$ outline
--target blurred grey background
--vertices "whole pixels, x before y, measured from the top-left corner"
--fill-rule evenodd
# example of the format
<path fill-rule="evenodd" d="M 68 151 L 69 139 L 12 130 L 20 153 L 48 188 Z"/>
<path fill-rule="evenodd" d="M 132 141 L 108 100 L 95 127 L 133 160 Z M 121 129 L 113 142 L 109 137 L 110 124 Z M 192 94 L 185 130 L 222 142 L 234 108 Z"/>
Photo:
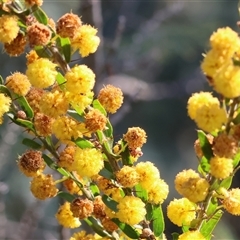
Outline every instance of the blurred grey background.
<path fill-rule="evenodd" d="M 237 1 L 230 0 L 220 1 L 216 0 L 208 1 L 171 1 L 167 0 L 151 1 L 127 1 L 99 0 L 71 1 L 49 0 L 44 3 L 43 8 L 49 16 L 56 20 L 65 13 L 71 11 L 82 16 L 82 21 L 98 28 L 98 34 L 101 38 L 101 45 L 97 53 L 85 59 L 76 56 L 72 64 L 79 64 L 84 63 L 93 68 L 97 75 L 96 94 L 102 86 L 109 83 L 122 88 L 125 95 L 125 103 L 116 115 L 111 116 L 114 127 L 114 134 L 116 142 L 129 127 L 136 126 L 142 127 L 147 132 L 148 140 L 143 149 L 144 156 L 140 159 L 151 161 L 159 168 L 161 176 L 170 186 L 170 194 L 164 206 L 175 197 L 181 197 L 175 192 L 173 183 L 175 175 L 183 169 L 196 168 L 197 162 L 193 148 L 193 144 L 196 138 L 196 125 L 187 117 L 186 104 L 188 99 L 193 92 L 206 90 L 210 90 L 199 66 L 204 52 L 209 49 L 208 42 L 209 36 L 219 27 L 229 26 L 238 31 L 236 23 L 239 19 Z M 33 198 L 29 189 L 29 179 L 22 175 L 19 171 L 16 164 L 17 156 L 22 154 L 25 148 L 20 143 L 25 135 L 23 130 L 6 121 L 0 128 L 0 239 L 27 240 L 44 239 L 48 240 L 67 239 L 70 233 L 58 226 L 54 216 L 60 203 L 58 199 L 52 199 L 41 202 Z M 240 239 L 239 218 L 233 217 L 226 213 L 222 222 L 214 233 L 215 239 Z M 0 58 L 1 74 L 4 78 L 13 72 L 18 71 L 25 72 L 26 68 L 24 56 L 15 59 L 2 54 Z M 180 230 L 167 221 L 166 226 L 166 236 L 171 239 L 171 232 Z M 240 177 L 236 176 L 234 187 L 240 186 Z"/>

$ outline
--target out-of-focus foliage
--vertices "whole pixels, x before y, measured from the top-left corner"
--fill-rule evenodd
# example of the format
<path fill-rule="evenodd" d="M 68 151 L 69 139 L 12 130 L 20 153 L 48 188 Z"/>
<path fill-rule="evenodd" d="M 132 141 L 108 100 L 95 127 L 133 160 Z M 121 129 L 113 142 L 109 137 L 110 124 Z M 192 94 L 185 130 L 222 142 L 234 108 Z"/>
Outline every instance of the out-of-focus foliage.
<path fill-rule="evenodd" d="M 148 141 L 143 150 L 144 154 L 142 159 L 154 161 L 159 168 L 161 175 L 172 187 L 170 192 L 174 192 L 173 185 L 174 177 L 178 171 L 196 165 L 196 158 L 193 151 L 193 143 L 197 136 L 194 125 L 187 116 L 186 103 L 192 92 L 203 90 L 207 85 L 199 67 L 202 57 L 202 53 L 208 48 L 207 41 L 212 32 L 219 27 L 229 26 L 236 29 L 236 23 L 239 19 L 236 1 L 114 1 L 106 0 L 97 5 L 92 1 L 50 1 L 45 1 L 44 10 L 56 20 L 68 10 L 81 15 L 91 7 L 92 2 L 95 8 L 102 7 L 97 11 L 102 14 L 94 18 L 99 31 L 103 36 L 102 47 L 96 55 L 95 63 L 99 69 L 97 78 L 99 87 L 110 82 L 122 88 L 125 93 L 126 102 L 124 107 L 113 120 L 116 126 L 115 131 L 116 140 L 130 126 L 139 126 L 145 129 L 148 135 Z M 19 173 L 16 164 L 17 155 L 23 153 L 23 147 L 20 143 L 24 134 L 12 124 L 5 124 L 0 127 L 1 140 L 0 148 L 0 239 L 60 239 L 60 234 L 56 221 L 53 217 L 59 204 L 53 201 L 43 203 L 35 200 L 30 194 L 27 188 L 29 184 L 26 178 Z M 1 67 L 1 75 L 5 77 L 14 71 L 25 71 L 25 65 L 20 58 L 14 59 L 1 55 L 0 63 Z M 231 219 L 225 218 L 225 222 L 219 228 L 216 239 L 239 239 L 240 234 L 239 229 L 231 227 L 235 222 L 233 216 Z M 230 235 L 230 231 L 237 236 Z M 173 229 L 167 229 L 170 233 Z"/>

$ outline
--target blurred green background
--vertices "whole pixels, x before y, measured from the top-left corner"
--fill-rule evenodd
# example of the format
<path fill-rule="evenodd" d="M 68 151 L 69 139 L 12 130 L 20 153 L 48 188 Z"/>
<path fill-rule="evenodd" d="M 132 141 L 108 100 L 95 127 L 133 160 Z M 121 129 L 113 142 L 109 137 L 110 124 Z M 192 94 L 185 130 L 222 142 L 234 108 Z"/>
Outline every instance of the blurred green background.
<path fill-rule="evenodd" d="M 97 75 L 96 94 L 103 85 L 110 83 L 122 88 L 125 95 L 125 103 L 119 112 L 112 117 L 116 141 L 125 133 L 128 127 L 137 126 L 142 127 L 147 132 L 148 140 L 143 149 L 144 156 L 140 159 L 154 162 L 159 169 L 161 176 L 170 186 L 170 193 L 165 205 L 175 197 L 181 197 L 175 192 L 173 183 L 175 175 L 183 169 L 196 168 L 197 162 L 193 148 L 193 144 L 196 138 L 196 125 L 187 117 L 186 104 L 188 99 L 194 91 L 210 90 L 199 66 L 204 52 L 208 50 L 208 40 L 213 31 L 220 27 L 229 26 L 238 31 L 236 23 L 239 19 L 237 1 L 228 0 L 224 1 L 170 1 L 166 0 L 158 1 L 115 1 L 109 0 L 97 1 L 93 0 L 79 1 L 59 1 L 49 0 L 44 3 L 43 8 L 49 16 L 56 20 L 65 13 L 71 11 L 82 16 L 82 21 L 98 28 L 98 34 L 102 40 L 101 45 L 96 54 L 85 59 L 76 56 L 72 64 L 84 63 L 93 68 Z M 27 240 L 44 239 L 48 240 L 61 239 L 71 233 L 60 228 L 55 220 L 54 215 L 60 203 L 58 199 L 52 199 L 42 202 L 33 198 L 29 189 L 29 179 L 21 174 L 16 165 L 17 156 L 22 154 L 25 148 L 20 144 L 25 135 L 23 130 L 6 121 L 0 128 L 0 240 L 5 239 Z M 239 218 L 233 217 L 226 213 L 223 220 L 214 233 L 215 239 L 240 239 Z M 0 60 L 1 74 L 4 78 L 13 72 L 18 71 L 25 72 L 26 68 L 24 55 L 20 58 L 9 58 L 6 54 L 2 54 Z M 180 231 L 167 220 L 166 229 L 166 236 L 171 240 L 171 232 Z M 237 176 L 233 186 L 240 187 L 240 177 Z"/>

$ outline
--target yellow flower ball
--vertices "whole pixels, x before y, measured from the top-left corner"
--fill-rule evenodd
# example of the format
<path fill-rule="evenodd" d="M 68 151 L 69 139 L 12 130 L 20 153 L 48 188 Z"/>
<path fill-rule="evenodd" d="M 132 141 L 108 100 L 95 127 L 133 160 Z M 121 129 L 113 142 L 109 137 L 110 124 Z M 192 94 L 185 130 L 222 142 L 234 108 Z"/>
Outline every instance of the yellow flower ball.
<path fill-rule="evenodd" d="M 171 222 L 172 222 L 178 226 L 180 227 L 183 226 L 189 226 L 192 220 L 194 220 L 196 216 L 196 209 L 195 204 L 191 202 L 187 199 L 185 198 L 181 198 L 183 199 L 175 199 L 172 201 L 170 203 L 167 207 L 167 215 Z"/>
<path fill-rule="evenodd" d="M 233 188 L 235 189 L 231 189 L 228 193 L 228 196 L 226 196 L 222 203 L 224 208 L 230 213 L 233 215 L 240 215 L 240 189 L 238 188 Z"/>
<path fill-rule="evenodd" d="M 196 230 L 197 231 L 189 231 L 184 233 L 180 235 L 179 234 L 178 240 L 204 240 L 206 239 L 200 232 Z"/>
<path fill-rule="evenodd" d="M 104 167 L 104 163 L 102 153 L 96 149 L 94 148 L 87 148 L 83 149 L 79 148 L 76 148 L 74 156 L 74 161 L 72 167 L 80 176 L 85 177 L 91 177 L 99 173 L 100 170 Z"/>
<path fill-rule="evenodd" d="M 3 114 L 9 111 L 10 107 L 10 105 L 12 101 L 9 97 L 6 96 L 2 93 L 0 93 L 0 124 L 2 124 L 2 120 Z"/>
<path fill-rule="evenodd" d="M 80 226 L 81 224 L 81 223 L 78 218 L 74 217 L 73 218 L 73 214 L 70 209 L 70 204 L 69 202 L 65 202 L 64 204 L 59 207 L 58 211 L 55 216 L 58 222 L 63 226 L 67 228 L 76 228 Z"/>
<path fill-rule="evenodd" d="M 29 64 L 27 69 L 26 74 L 30 82 L 34 87 L 41 88 L 46 88 L 54 84 L 57 74 L 58 74 L 56 70 L 55 69 L 57 65 L 53 63 L 49 60 L 45 58 L 40 58 L 38 59 L 37 59 L 33 62 Z"/>
<path fill-rule="evenodd" d="M 0 18 L 0 42 L 5 43 L 9 43 L 14 40 L 17 36 L 20 28 L 19 29 L 18 23 L 18 19 L 16 15 L 2 15 Z"/>
<path fill-rule="evenodd" d="M 126 196 L 120 200 L 117 206 L 118 210 L 118 211 L 116 214 L 117 218 L 122 222 L 126 223 L 130 225 L 134 225 L 139 223 L 139 222 L 143 220 L 146 214 L 145 204 L 143 203 L 141 199 L 133 196 Z"/>
<path fill-rule="evenodd" d="M 233 171 L 233 163 L 232 159 L 230 159 L 222 157 L 223 158 L 216 156 L 212 158 L 211 157 L 210 164 L 210 171 L 211 173 L 215 178 L 222 179 L 229 177 Z"/>

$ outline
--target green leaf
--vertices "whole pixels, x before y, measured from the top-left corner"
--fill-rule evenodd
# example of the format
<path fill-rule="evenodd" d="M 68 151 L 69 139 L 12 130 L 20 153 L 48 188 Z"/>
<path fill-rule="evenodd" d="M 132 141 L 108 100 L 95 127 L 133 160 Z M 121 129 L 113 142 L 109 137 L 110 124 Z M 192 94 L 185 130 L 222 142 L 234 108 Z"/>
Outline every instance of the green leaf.
<path fill-rule="evenodd" d="M 98 137 L 99 142 L 103 145 L 106 151 L 110 154 L 112 154 L 112 149 L 111 142 L 109 145 L 108 138 L 106 138 L 105 134 L 101 131 L 97 131 L 96 133 Z"/>
<path fill-rule="evenodd" d="M 62 175 L 68 177 L 70 176 L 70 173 L 63 168 L 59 167 L 57 167 L 56 170 Z"/>
<path fill-rule="evenodd" d="M 38 55 L 39 57 L 46 58 L 50 58 L 51 56 L 51 54 L 48 49 L 42 46 L 35 46 L 34 49 Z"/>
<path fill-rule="evenodd" d="M 148 195 L 146 190 L 139 184 L 138 183 L 135 187 L 135 189 L 137 197 L 138 197 L 144 201 L 145 203 L 148 199 Z"/>
<path fill-rule="evenodd" d="M 122 161 L 124 165 L 132 166 L 133 164 L 131 158 L 130 152 L 128 147 L 127 146 L 121 154 L 122 158 Z M 124 143 L 125 142 L 121 143 L 124 144 Z"/>
<path fill-rule="evenodd" d="M 92 193 L 94 196 L 98 196 L 100 193 L 99 189 L 96 184 L 92 183 L 90 185 L 90 189 Z"/>
<path fill-rule="evenodd" d="M 213 152 L 211 146 L 211 144 L 210 144 L 206 135 L 203 131 L 199 130 L 198 131 L 198 137 L 200 144 L 203 154 L 208 161 L 210 161 L 210 160 L 213 156 Z"/>
<path fill-rule="evenodd" d="M 148 221 L 152 221 L 153 217 L 153 205 L 149 203 L 147 203 L 146 206 L 146 212 L 147 210 L 146 219 Z"/>
<path fill-rule="evenodd" d="M 163 233 L 165 226 L 165 224 L 162 210 L 161 205 L 153 205 L 153 210 L 152 208 L 153 216 L 153 229 L 154 235 L 158 237 L 159 236 Z"/>
<path fill-rule="evenodd" d="M 235 118 L 234 118 L 232 122 L 236 125 L 240 123 L 240 114 L 239 112 Z"/>
<path fill-rule="evenodd" d="M 67 83 L 66 82 L 66 80 L 63 75 L 59 72 L 58 73 L 56 77 L 56 80 L 60 88 L 63 90 L 62 88 L 64 88 L 63 84 Z"/>
<path fill-rule="evenodd" d="M 9 97 L 12 98 L 11 95 L 11 94 L 7 87 L 3 85 L 0 85 L 0 93 L 4 93 L 5 94 Z"/>
<path fill-rule="evenodd" d="M 175 232 L 170 235 L 172 235 L 172 239 L 174 240 L 178 240 L 179 234 L 180 233 L 175 233 Z"/>
<path fill-rule="evenodd" d="M 200 164 L 201 170 L 205 173 L 209 173 L 210 169 L 210 165 L 209 162 L 205 156 L 203 156 L 200 162 Z"/>
<path fill-rule="evenodd" d="M 36 5 L 35 4 L 32 8 L 33 14 L 35 16 L 38 21 L 39 22 L 45 25 L 49 24 L 48 23 L 48 18 L 46 14 L 41 8 Z"/>
<path fill-rule="evenodd" d="M 234 156 L 233 162 L 233 166 L 235 169 L 238 165 L 240 160 L 240 151 Z"/>
<path fill-rule="evenodd" d="M 117 207 L 118 203 L 108 196 L 107 195 L 103 195 L 102 198 L 102 200 L 106 206 L 115 212 L 119 211 L 118 210 Z"/>
<path fill-rule="evenodd" d="M 217 224 L 221 218 L 223 214 L 223 211 L 220 210 L 218 211 L 212 216 L 210 220 L 205 220 L 202 225 L 200 231 L 205 238 L 210 239 L 211 239 L 212 233 Z"/>
<path fill-rule="evenodd" d="M 231 176 L 225 179 L 221 181 L 223 182 L 221 182 L 219 187 L 223 187 L 227 189 L 229 189 L 230 188 L 232 184 L 233 176 Z"/>
<path fill-rule="evenodd" d="M 111 220 L 129 237 L 133 239 L 139 239 L 140 234 L 132 227 L 130 225 L 120 222 L 119 219 L 115 218 Z"/>
<path fill-rule="evenodd" d="M 31 139 L 25 138 L 22 140 L 22 144 L 24 144 L 24 145 L 36 150 L 38 150 L 42 148 L 42 145 L 38 143 Z"/>
<path fill-rule="evenodd" d="M 218 202 L 217 198 L 213 197 L 212 197 L 210 202 L 209 203 L 207 208 L 206 211 L 207 216 L 210 216 L 215 213 L 216 210 L 218 206 Z"/>
<path fill-rule="evenodd" d="M 24 120 L 19 118 L 15 119 L 13 114 L 11 113 L 7 113 L 7 116 L 16 124 L 20 126 L 28 129 L 34 132 L 35 130 L 34 131 L 34 126 L 32 122 L 27 120 Z"/>
<path fill-rule="evenodd" d="M 56 41 L 57 41 L 57 45 L 60 50 L 60 51 L 64 56 L 66 62 L 69 63 L 71 60 L 71 43 L 69 38 L 64 38 L 58 37 Z"/>
<path fill-rule="evenodd" d="M 103 176 L 104 178 L 111 179 L 114 177 L 113 173 L 106 169 L 106 168 L 102 168 L 104 169 L 100 170 L 99 175 Z"/>
<path fill-rule="evenodd" d="M 22 107 L 26 114 L 28 118 L 31 118 L 29 119 L 33 118 L 34 114 L 34 113 L 28 102 L 25 97 L 22 96 L 18 98 L 18 102 L 21 107 Z"/>
<path fill-rule="evenodd" d="M 87 140 L 83 138 L 77 138 L 76 140 L 72 140 L 78 147 L 82 149 L 89 148 L 93 148 L 94 146 L 94 144 Z"/>
<path fill-rule="evenodd" d="M 1 75 L 0 76 L 0 85 L 3 85 L 4 83 L 4 81 Z"/>
<path fill-rule="evenodd" d="M 111 145 L 113 144 L 113 128 L 108 118 L 107 121 L 106 128 L 108 129 L 104 130 L 104 132 L 105 134 L 108 139 L 111 139 L 112 142 Z"/>
<path fill-rule="evenodd" d="M 94 109 L 98 109 L 100 112 L 106 116 L 107 116 L 107 113 L 105 109 L 101 104 L 98 99 L 95 99 L 92 104 L 93 104 L 93 107 Z"/>
<path fill-rule="evenodd" d="M 59 191 L 61 192 L 58 192 L 57 196 L 58 196 L 69 202 L 72 202 L 75 198 L 76 197 L 71 194 L 66 192 Z"/>
<path fill-rule="evenodd" d="M 48 156 L 45 154 L 42 155 L 42 156 L 46 164 L 52 169 L 56 170 L 58 167 L 56 163 Z"/>

